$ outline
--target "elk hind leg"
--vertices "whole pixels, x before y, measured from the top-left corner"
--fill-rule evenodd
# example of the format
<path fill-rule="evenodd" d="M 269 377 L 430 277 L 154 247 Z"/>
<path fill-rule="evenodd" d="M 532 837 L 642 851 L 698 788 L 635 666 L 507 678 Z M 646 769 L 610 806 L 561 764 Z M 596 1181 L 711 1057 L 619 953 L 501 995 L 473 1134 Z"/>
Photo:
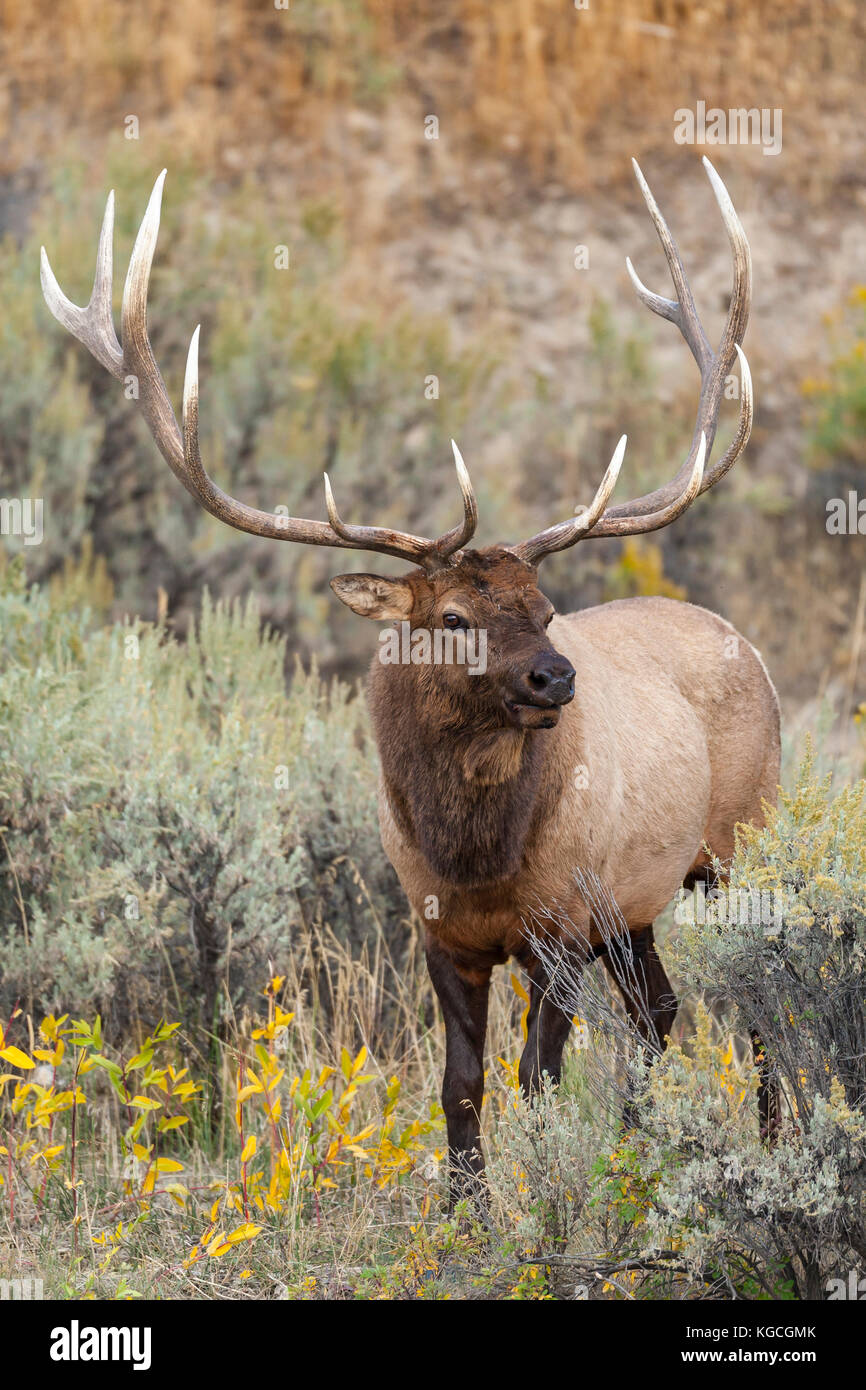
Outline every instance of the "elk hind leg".
<path fill-rule="evenodd" d="M 781 1091 L 758 1030 L 752 1027 L 750 1034 L 753 1057 L 760 1078 L 757 1094 L 760 1139 L 772 1147 L 776 1141 L 781 1119 Z M 699 891 L 700 884 L 707 891 L 717 888 L 727 881 L 724 873 L 717 875 L 709 861 L 705 863 L 698 861 L 683 881 L 683 888 Z"/>
<path fill-rule="evenodd" d="M 527 1021 L 527 1036 L 518 1068 L 519 1083 L 525 1095 L 530 1096 L 538 1092 L 544 1076 L 557 1085 L 560 1079 L 563 1050 L 573 1022 L 547 994 L 548 978 L 541 961 L 536 958 L 529 968 L 530 980 L 530 1003 Z"/>
<path fill-rule="evenodd" d="M 775 1144 L 781 1120 L 781 1093 L 779 1085 L 766 1055 L 766 1051 L 758 1032 L 754 1028 L 751 1032 L 752 1051 L 759 1078 L 759 1082 L 757 1094 L 760 1136 L 771 1148 Z"/>

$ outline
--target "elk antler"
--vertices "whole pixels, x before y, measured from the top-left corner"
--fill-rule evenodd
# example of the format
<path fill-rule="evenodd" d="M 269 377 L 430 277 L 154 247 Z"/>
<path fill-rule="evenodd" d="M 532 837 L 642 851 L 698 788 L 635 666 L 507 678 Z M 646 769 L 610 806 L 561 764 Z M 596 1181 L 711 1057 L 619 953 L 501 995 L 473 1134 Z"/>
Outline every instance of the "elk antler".
<path fill-rule="evenodd" d="M 51 269 L 44 247 L 41 252 L 41 282 L 45 300 L 54 317 L 117 379 L 136 379 L 138 404 L 162 456 L 185 488 L 213 515 L 237 529 L 265 537 L 349 549 L 378 551 L 432 569 L 442 565 L 471 539 L 477 526 L 477 508 L 470 479 L 456 445 L 451 441 L 464 507 L 464 522 L 437 539 L 428 539 L 386 528 L 344 525 L 337 514 L 328 478 L 324 476 L 329 523 L 266 512 L 237 501 L 214 483 L 202 466 L 198 438 L 198 326 L 192 336 L 187 361 L 183 401 L 183 432 L 179 427 L 148 338 L 146 323 L 148 284 L 158 234 L 162 191 L 166 170 L 156 181 L 136 239 L 126 278 L 121 311 L 121 342 L 117 340 L 112 317 L 112 255 L 114 195 L 109 193 L 99 241 L 93 290 L 86 308 L 77 307 L 63 294 Z"/>
<path fill-rule="evenodd" d="M 672 481 L 637 499 L 607 508 L 606 504 L 616 480 L 626 441 L 623 436 L 592 505 L 570 520 L 554 526 L 511 548 L 515 554 L 533 566 L 549 553 L 569 547 L 582 538 L 629 535 L 661 529 L 683 513 L 697 496 L 716 484 L 737 460 L 749 438 L 753 416 L 752 381 L 747 361 L 740 345 L 748 323 L 751 295 L 751 262 L 748 242 L 726 188 L 706 156 L 703 161 L 727 231 L 733 253 L 734 283 L 726 324 L 718 350 L 713 353 L 699 319 L 679 251 L 636 161 L 632 165 L 665 253 L 677 297 L 671 301 L 648 290 L 638 278 L 629 259 L 625 263 L 639 299 L 653 311 L 677 325 L 700 369 L 701 385 L 696 423 L 688 456 Z M 737 356 L 741 375 L 741 403 L 737 433 L 722 458 L 707 472 L 704 465 L 712 449 L 726 379 Z"/>

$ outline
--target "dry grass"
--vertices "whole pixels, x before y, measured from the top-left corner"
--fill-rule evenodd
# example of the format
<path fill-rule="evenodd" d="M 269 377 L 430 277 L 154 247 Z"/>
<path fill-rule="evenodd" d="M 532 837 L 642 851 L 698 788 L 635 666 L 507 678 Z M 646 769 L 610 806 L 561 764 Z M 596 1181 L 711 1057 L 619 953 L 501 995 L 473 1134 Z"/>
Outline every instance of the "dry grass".
<path fill-rule="evenodd" d="M 126 115 L 138 116 L 142 140 L 181 140 L 192 162 L 229 171 L 255 163 L 277 168 L 303 154 L 349 166 L 356 159 L 364 126 L 356 111 L 397 100 L 421 122 L 428 112 L 440 115 L 443 140 L 466 159 L 482 149 L 518 158 L 535 177 L 608 181 L 611 145 L 626 131 L 648 145 L 670 145 L 674 109 L 702 98 L 710 105 L 783 107 L 804 156 L 821 145 L 824 177 L 850 157 L 843 140 L 827 140 L 826 117 L 853 114 L 863 66 L 863 11 L 853 0 L 776 5 L 767 0 L 714 0 L 698 5 L 676 0 L 626 0 L 579 9 L 561 0 L 416 0 L 410 8 L 393 0 L 338 0 L 327 6 L 296 0 L 284 11 L 251 2 L 221 5 L 191 0 L 181 8 L 161 0 L 142 5 L 73 0 L 57 15 L 14 1 L 3 6 L 4 75 L 0 89 L 0 133 L 6 172 L 33 165 L 52 148 L 60 128 L 103 136 L 122 131 Z"/>
<path fill-rule="evenodd" d="M 254 1027 L 269 1016 L 264 1000 L 257 1017 L 232 1018 L 220 1045 L 222 1104 L 208 1090 L 201 1039 L 178 1032 L 154 1058 L 153 1069 L 171 1061 L 179 1077 L 203 1083 L 202 1093 L 180 1103 L 153 1083 L 150 1068 L 131 1073 L 129 1089 L 161 1100 L 164 1114 L 186 1115 L 188 1125 L 156 1140 L 161 1162 L 175 1165 L 150 1186 L 142 1182 L 147 1164 L 134 1160 L 129 1125 L 142 1112 L 123 1103 L 96 1068 L 79 1076 L 87 1101 L 79 1106 L 74 1127 L 69 1109 L 58 1112 L 50 1130 L 29 1127 L 35 1101 L 7 1082 L 0 1097 L 0 1278 L 41 1278 L 46 1298 L 385 1298 L 422 1296 L 435 1266 L 425 1267 L 424 1247 L 433 1252 L 437 1278 L 452 1263 L 463 1295 L 471 1297 L 484 1242 L 467 1230 L 461 1238 L 444 1218 L 444 1134 L 436 1093 L 444 1062 L 444 1035 L 425 972 L 395 966 L 379 933 L 368 953 L 355 960 L 335 938 L 310 940 L 294 954 L 279 982 L 279 1005 L 294 1015 L 274 1053 L 284 1117 L 292 1107 L 295 1079 L 337 1068 L 329 1084 L 340 1098 L 340 1055 L 361 1058 L 362 1084 L 346 1124 L 334 1104 L 334 1134 L 356 1135 L 375 1154 L 385 1099 L 398 1079 L 400 1095 L 392 1133 L 394 1176 L 379 1179 L 347 1153 L 335 1165 L 320 1162 L 330 1143 L 302 1133 L 290 1176 L 273 1201 L 255 1204 L 253 1170 L 264 1170 L 262 1194 L 280 1153 L 265 1110 L 248 1099 L 239 1133 L 234 1105 L 240 1083 L 257 1067 Z M 505 971 L 497 977 L 491 994 L 488 1083 L 482 1118 L 487 1144 L 492 1146 L 502 1117 L 514 1104 L 521 1001 Z M 394 1027 L 390 1044 L 368 1052 L 357 1046 L 380 1009 L 383 993 L 393 1005 Z M 19 1015 L 4 1028 L 6 1049 L 51 1047 L 32 1018 Z M 51 1094 L 71 1086 L 77 1052 L 66 1022 L 67 1050 Z M 205 1249 L 218 1229 L 242 1237 L 217 1257 Z M 259 1142 L 255 1160 L 242 1165 L 241 1148 L 253 1134 Z M 128 1040 L 118 1054 L 134 1065 L 140 1038 Z M 304 985 L 311 954 L 315 956 L 319 990 Z M 424 1124 L 419 1140 L 405 1140 L 404 1125 Z M 136 1142 L 152 1143 L 155 1136 L 150 1120 Z M 300 1113 L 295 1111 L 286 1132 L 297 1135 Z M 241 1235 L 248 1222 L 256 1228 L 249 1241 Z M 377 1130 L 366 1141 L 362 1125 Z M 22 1072 L 24 1085 L 39 1074 Z"/>

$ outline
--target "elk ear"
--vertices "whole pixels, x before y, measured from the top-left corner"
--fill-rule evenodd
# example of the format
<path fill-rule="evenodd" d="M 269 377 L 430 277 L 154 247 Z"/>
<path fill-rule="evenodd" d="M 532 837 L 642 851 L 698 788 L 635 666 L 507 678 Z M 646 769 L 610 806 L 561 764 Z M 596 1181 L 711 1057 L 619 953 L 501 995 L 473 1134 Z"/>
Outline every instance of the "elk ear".
<path fill-rule="evenodd" d="M 413 606 L 414 598 L 410 582 L 404 578 L 387 578 L 369 574 L 347 574 L 331 578 L 330 586 L 339 599 L 357 614 L 376 620 L 393 621 L 408 619 Z"/>

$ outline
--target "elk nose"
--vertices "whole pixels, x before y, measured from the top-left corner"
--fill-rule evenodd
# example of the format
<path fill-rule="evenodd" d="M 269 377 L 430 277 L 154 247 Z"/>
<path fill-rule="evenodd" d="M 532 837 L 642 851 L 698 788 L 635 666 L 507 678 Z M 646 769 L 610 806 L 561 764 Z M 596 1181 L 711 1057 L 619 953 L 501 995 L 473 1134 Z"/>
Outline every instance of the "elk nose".
<path fill-rule="evenodd" d="M 566 703 L 574 697 L 575 670 L 566 658 L 556 653 L 551 653 L 538 658 L 529 674 L 529 683 L 536 692 L 548 698 L 555 703 Z"/>

